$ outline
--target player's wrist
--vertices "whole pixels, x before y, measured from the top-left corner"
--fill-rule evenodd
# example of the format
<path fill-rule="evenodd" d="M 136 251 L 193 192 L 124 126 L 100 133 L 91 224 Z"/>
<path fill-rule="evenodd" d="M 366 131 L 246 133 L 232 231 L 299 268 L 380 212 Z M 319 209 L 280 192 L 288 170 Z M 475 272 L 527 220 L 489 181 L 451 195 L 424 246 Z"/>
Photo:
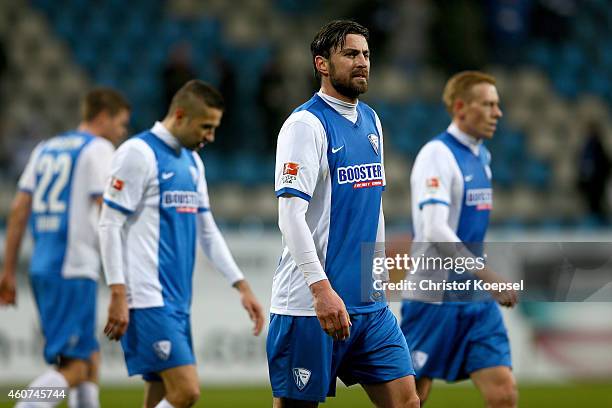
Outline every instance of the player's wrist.
<path fill-rule="evenodd" d="M 125 285 L 123 284 L 110 284 L 109 287 L 111 291 L 111 295 L 114 297 L 125 297 L 126 293 Z"/>
<path fill-rule="evenodd" d="M 328 279 L 323 279 L 311 284 L 309 287 L 311 292 L 314 297 L 318 297 L 325 293 L 332 291 L 332 288 L 330 284 Z"/>
<path fill-rule="evenodd" d="M 251 289 L 245 278 L 235 281 L 232 286 L 235 288 L 242 294 L 246 293 L 251 292 Z"/>

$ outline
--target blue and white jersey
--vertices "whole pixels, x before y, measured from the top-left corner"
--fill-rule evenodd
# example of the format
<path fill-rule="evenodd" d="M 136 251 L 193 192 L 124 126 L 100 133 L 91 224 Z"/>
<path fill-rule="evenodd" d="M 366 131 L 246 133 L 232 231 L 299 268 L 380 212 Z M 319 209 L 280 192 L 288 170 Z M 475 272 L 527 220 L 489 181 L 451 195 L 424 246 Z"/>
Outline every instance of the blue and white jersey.
<path fill-rule="evenodd" d="M 376 242 L 385 178 L 383 163 L 383 137 L 379 119 L 374 111 L 364 103 L 358 101 L 356 122 L 350 121 L 325 101 L 321 95 L 315 94 L 310 100 L 295 110 L 283 125 L 278 138 L 275 177 L 276 195 L 291 194 L 309 202 L 306 214 L 306 222 L 312 234 L 318 257 L 331 285 L 343 300 L 349 313 L 366 313 L 385 307 L 379 292 L 372 293 L 371 270 L 362 271 L 362 263 L 372 266 L 373 245 L 362 259 L 362 244 Z M 314 316 L 313 299 L 304 277 L 285 245 L 273 280 L 271 313 L 299 316 Z"/>
<path fill-rule="evenodd" d="M 196 213 L 210 210 L 207 187 L 204 176 L 204 166 L 198 154 L 181 146 L 159 121 L 153 128 L 133 137 L 121 145 L 113 157 L 111 168 L 111 179 L 104 194 L 104 201 L 107 205 L 128 215 L 122 231 L 122 253 L 129 308 L 143 308 L 167 306 L 186 313 L 190 310 L 192 292 L 192 279 L 196 247 Z"/>
<path fill-rule="evenodd" d="M 448 254 L 440 254 L 437 247 L 429 244 L 425 238 L 423 208 L 429 205 L 444 205 L 449 207 L 448 220 L 430 220 L 430 222 L 445 222 L 459 240 L 476 256 L 482 256 L 484 239 L 488 226 L 492 203 L 491 172 L 490 165 L 491 155 L 481 142 L 464 133 L 453 123 L 447 130 L 426 144 L 420 151 L 414 163 L 411 176 L 412 214 L 414 233 L 412 248 L 412 257 L 439 258 L 445 258 Z M 410 273 L 417 279 L 429 279 L 439 282 L 446 280 L 465 280 L 475 278 L 470 273 L 455 273 L 446 269 L 434 269 L 430 266 L 418 268 Z M 416 300 L 435 302 L 442 300 L 443 292 L 435 291 L 405 291 L 404 297 Z"/>
<path fill-rule="evenodd" d="M 415 242 L 424 242 L 423 223 L 421 211 L 424 206 L 431 204 L 443 204 L 449 207 L 448 224 L 462 242 L 472 244 L 482 243 L 487 230 L 492 203 L 491 172 L 490 165 L 491 155 L 484 145 L 462 132 L 455 125 L 451 125 L 447 130 L 426 144 L 420 151 L 414 163 L 411 176 L 412 212 Z"/>
<path fill-rule="evenodd" d="M 32 153 L 18 184 L 20 190 L 32 194 L 32 210 L 30 218 L 30 225 L 34 243 L 34 247 L 30 265 L 30 273 L 34 276 L 54 276 L 68 278 L 83 278 L 98 279 L 101 263 L 98 246 L 97 231 L 98 206 L 95 202 L 95 198 L 101 196 L 109 173 L 108 166 L 114 150 L 113 145 L 105 139 L 83 132 L 71 131 L 41 142 Z"/>

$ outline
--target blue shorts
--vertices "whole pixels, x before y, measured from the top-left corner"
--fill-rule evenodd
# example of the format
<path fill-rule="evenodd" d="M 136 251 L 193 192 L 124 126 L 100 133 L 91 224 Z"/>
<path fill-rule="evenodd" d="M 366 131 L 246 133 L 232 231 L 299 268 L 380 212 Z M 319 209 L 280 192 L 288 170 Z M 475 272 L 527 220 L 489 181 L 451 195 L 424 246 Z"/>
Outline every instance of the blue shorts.
<path fill-rule="evenodd" d="M 121 339 L 121 343 L 129 375 L 142 375 L 145 381 L 161 381 L 160 372 L 175 367 L 195 364 L 192 341 L 190 319 L 190 315 L 165 307 L 153 307 L 155 308 L 130 309 L 128 329 Z"/>
<path fill-rule="evenodd" d="M 381 383 L 414 374 L 407 345 L 395 317 L 389 309 L 386 307 L 373 313 L 351 315 L 352 326 L 350 336 L 346 341 L 335 341 L 323 331 L 317 317 L 280 315 L 272 314 L 267 341 L 267 351 L 270 379 L 274 397 L 324 402 L 327 396 L 335 396 L 336 377 L 340 378 L 346 385 Z"/>
<path fill-rule="evenodd" d="M 99 350 L 99 344 L 95 335 L 96 325 L 96 308 L 97 286 L 96 281 L 86 278 L 73 278 L 69 279 L 53 276 L 30 276 L 31 284 L 38 311 L 45 343 L 44 348 L 44 358 L 48 364 L 60 364 L 60 357 L 89 360 L 92 354 Z"/>
<path fill-rule="evenodd" d="M 444 379 L 448 381 L 456 381 L 468 378 L 471 373 L 480 369 L 498 366 L 511 366 L 511 354 L 507 333 L 499 307 L 494 301 L 456 304 L 432 304 L 415 301 L 404 301 L 402 307 L 402 322 L 401 327 L 411 351 L 417 378 L 426 377 Z"/>

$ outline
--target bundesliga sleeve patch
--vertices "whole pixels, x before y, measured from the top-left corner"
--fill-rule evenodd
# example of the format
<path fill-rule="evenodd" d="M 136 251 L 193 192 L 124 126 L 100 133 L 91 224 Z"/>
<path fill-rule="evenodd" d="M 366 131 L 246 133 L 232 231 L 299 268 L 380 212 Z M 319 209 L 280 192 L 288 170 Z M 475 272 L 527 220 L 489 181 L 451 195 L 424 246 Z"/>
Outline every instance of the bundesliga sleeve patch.
<path fill-rule="evenodd" d="M 296 182 L 299 169 L 299 164 L 292 162 L 288 162 L 283 164 L 283 170 L 281 180 L 282 184 L 292 184 L 295 180 Z"/>
<path fill-rule="evenodd" d="M 299 164 L 292 162 L 288 162 L 284 164 L 283 171 L 283 175 L 288 175 L 297 176 L 299 168 Z"/>
<path fill-rule="evenodd" d="M 124 182 L 124 181 L 114 177 L 112 177 L 111 182 L 111 187 L 116 190 L 120 192 L 123 188 L 125 183 Z"/>
<path fill-rule="evenodd" d="M 438 177 L 431 177 L 426 179 L 426 186 L 428 190 L 429 191 L 433 191 L 437 190 L 440 186 L 440 182 Z"/>

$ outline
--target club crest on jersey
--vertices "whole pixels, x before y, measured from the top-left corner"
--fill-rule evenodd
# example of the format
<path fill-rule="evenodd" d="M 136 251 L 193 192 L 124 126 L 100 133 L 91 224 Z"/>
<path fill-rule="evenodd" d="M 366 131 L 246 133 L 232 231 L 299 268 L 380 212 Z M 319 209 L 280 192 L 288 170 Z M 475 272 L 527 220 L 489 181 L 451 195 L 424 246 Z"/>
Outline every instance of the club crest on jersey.
<path fill-rule="evenodd" d="M 377 135 L 375 134 L 370 134 L 369 133 L 368 138 L 376 154 L 379 155 L 379 139 Z"/>
<path fill-rule="evenodd" d="M 311 371 L 307 369 L 303 368 L 293 368 L 293 373 L 294 381 L 298 389 L 301 391 L 305 388 L 308 383 L 311 376 Z"/>
<path fill-rule="evenodd" d="M 153 347 L 154 351 L 158 358 L 165 361 L 169 358 L 171 351 L 172 345 L 171 347 L 171 342 L 168 340 L 163 340 L 153 343 Z"/>
<path fill-rule="evenodd" d="M 416 370 L 422 369 L 428 359 L 428 354 L 424 352 L 419 350 L 415 350 L 412 354 L 412 360 L 415 371 Z"/>

